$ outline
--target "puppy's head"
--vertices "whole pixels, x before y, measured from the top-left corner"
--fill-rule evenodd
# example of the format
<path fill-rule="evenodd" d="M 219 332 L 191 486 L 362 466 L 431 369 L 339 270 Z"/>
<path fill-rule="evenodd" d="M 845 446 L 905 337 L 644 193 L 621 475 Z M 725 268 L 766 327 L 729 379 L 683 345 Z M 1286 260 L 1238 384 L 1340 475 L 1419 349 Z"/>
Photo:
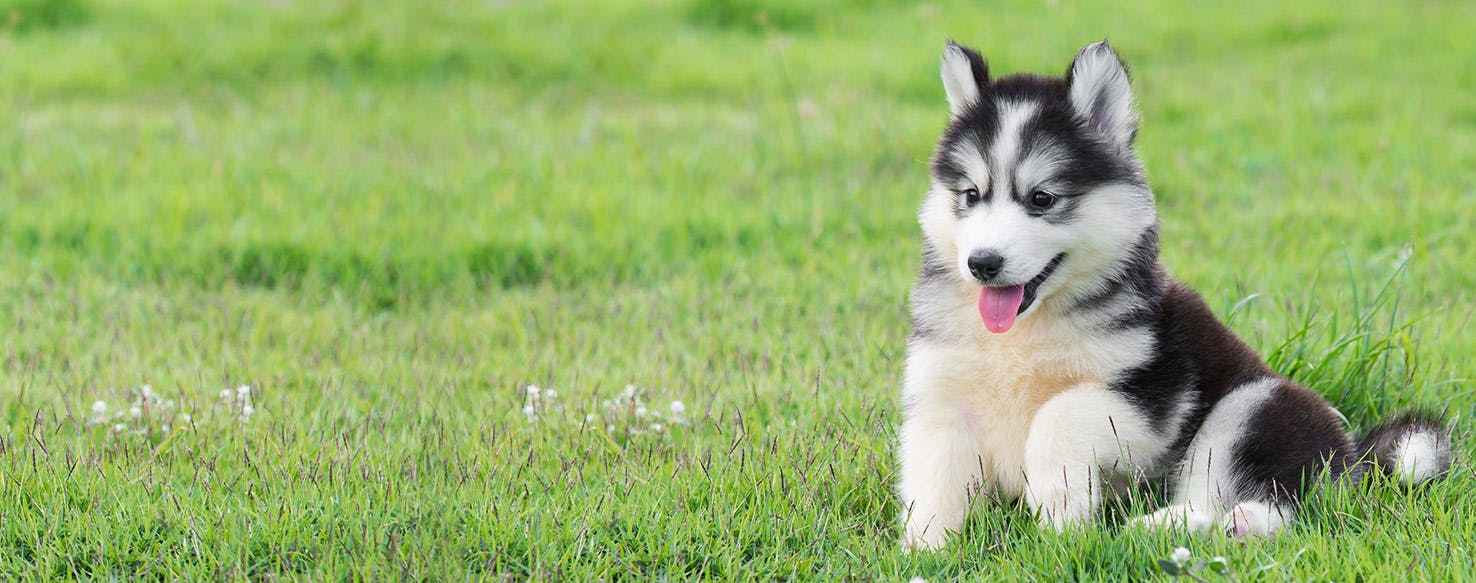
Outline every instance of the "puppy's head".
<path fill-rule="evenodd" d="M 1119 263 L 1144 232 L 1156 224 L 1153 200 L 1132 145 L 1139 124 L 1126 68 L 1105 41 L 1087 46 L 1078 53 L 1063 79 L 1019 74 L 991 80 L 985 60 L 974 50 L 949 42 L 945 47 L 940 69 L 952 117 L 931 161 L 931 186 L 919 218 L 929 244 L 925 260 L 980 289 L 979 309 L 987 329 L 1002 333 L 1054 294 L 1089 286 Z"/>

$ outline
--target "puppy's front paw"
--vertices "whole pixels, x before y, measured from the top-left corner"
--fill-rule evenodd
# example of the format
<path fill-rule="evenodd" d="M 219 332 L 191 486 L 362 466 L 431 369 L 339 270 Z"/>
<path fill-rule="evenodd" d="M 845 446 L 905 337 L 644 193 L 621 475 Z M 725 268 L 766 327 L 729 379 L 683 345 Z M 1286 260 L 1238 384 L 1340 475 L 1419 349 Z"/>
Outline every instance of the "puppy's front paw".
<path fill-rule="evenodd" d="M 1187 505 L 1176 504 L 1162 508 L 1155 512 L 1131 519 L 1128 523 L 1129 527 L 1154 530 L 1161 529 L 1175 529 L 1182 528 L 1192 533 L 1204 532 L 1214 525 L 1216 521 L 1214 516 L 1208 513 L 1196 510 Z"/>
<path fill-rule="evenodd" d="M 1031 486 L 1027 491 L 1027 501 L 1036 515 L 1041 528 L 1062 532 L 1074 525 L 1086 523 L 1092 519 L 1096 506 L 1092 496 L 1089 492 L 1064 486 L 1060 484 L 1048 484 L 1042 487 Z"/>
<path fill-rule="evenodd" d="M 1292 520 L 1292 511 L 1288 508 L 1271 503 L 1250 501 L 1238 504 L 1221 518 L 1221 525 L 1225 530 L 1227 535 L 1233 538 L 1250 536 L 1255 537 L 1272 537 Z"/>

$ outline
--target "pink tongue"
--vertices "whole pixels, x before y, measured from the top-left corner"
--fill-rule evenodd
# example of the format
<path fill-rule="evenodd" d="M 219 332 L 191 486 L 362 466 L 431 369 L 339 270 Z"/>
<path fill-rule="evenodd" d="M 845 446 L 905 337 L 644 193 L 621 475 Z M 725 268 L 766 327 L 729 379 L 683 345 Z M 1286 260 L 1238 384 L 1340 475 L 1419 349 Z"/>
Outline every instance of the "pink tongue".
<path fill-rule="evenodd" d="M 1006 287 L 984 287 L 981 291 L 978 304 L 980 314 L 987 329 L 994 333 L 1002 333 L 1008 331 L 1012 326 L 1016 318 L 1018 310 L 1023 298 L 1024 290 L 1023 284 Z"/>

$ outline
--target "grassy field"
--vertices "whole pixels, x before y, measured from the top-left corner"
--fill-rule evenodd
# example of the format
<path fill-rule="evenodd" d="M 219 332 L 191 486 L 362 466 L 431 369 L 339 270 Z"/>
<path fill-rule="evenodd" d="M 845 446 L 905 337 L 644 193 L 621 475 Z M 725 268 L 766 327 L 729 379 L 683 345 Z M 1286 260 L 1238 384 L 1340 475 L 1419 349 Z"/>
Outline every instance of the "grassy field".
<path fill-rule="evenodd" d="M 1476 477 L 1464 455 L 1448 479 L 1412 491 L 1381 482 L 1327 489 L 1307 506 L 1300 524 L 1274 541 L 1124 532 L 1120 520 L 1153 504 L 1139 496 L 1111 509 L 1102 527 L 1064 535 L 1040 533 L 1021 504 L 981 502 L 960 541 L 940 553 L 901 554 L 896 545 L 893 438 L 926 159 L 948 113 L 935 69 L 945 36 L 980 47 L 995 71 L 1062 72 L 1078 47 L 1108 35 L 1132 67 L 1145 121 L 1138 143 L 1161 202 L 1165 263 L 1225 317 L 1246 297 L 1233 325 L 1285 371 L 1337 402 L 1356 427 L 1410 405 L 1445 408 L 1465 450 L 1476 444 L 1463 422 L 1473 413 L 1476 186 L 1476 3 L 1327 3 L 1264 1 L 1185 9 L 1171 2 L 788 2 L 773 0 L 330 2 L 215 0 L 0 0 L 0 578 L 359 579 L 1143 579 L 1178 545 L 1203 558 L 1223 555 L 1239 580 L 1379 580 L 1468 576 L 1476 537 Z"/>

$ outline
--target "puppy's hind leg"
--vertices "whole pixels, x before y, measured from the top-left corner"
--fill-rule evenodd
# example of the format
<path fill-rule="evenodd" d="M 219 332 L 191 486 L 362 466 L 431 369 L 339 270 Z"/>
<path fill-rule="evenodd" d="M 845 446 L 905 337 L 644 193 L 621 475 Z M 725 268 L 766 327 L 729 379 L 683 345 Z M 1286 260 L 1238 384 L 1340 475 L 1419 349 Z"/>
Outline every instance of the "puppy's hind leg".
<path fill-rule="evenodd" d="M 1341 418 L 1321 396 L 1286 379 L 1273 379 L 1269 395 L 1263 406 L 1249 418 L 1245 433 L 1232 461 L 1238 467 L 1241 483 L 1236 503 L 1222 518 L 1220 524 L 1230 536 L 1254 535 L 1271 536 L 1291 522 L 1296 506 L 1306 492 L 1324 475 L 1338 476 L 1354 467 L 1357 461 L 1356 450 L 1352 438 L 1343 428 Z"/>
<path fill-rule="evenodd" d="M 1136 518 L 1129 524 L 1150 528 L 1183 528 L 1193 532 L 1201 532 L 1215 526 L 1227 507 L 1227 502 L 1239 497 L 1241 471 L 1234 461 L 1251 419 L 1268 400 L 1275 385 L 1274 379 L 1262 379 L 1235 387 L 1215 404 L 1196 431 L 1176 471 L 1169 476 L 1174 485 L 1174 502 L 1150 514 Z"/>
<path fill-rule="evenodd" d="M 1146 526 L 1177 526 L 1199 531 L 1218 526 L 1232 536 L 1253 535 L 1270 536 L 1291 522 L 1297 500 L 1331 462 L 1336 473 L 1349 467 L 1353 445 L 1335 412 L 1319 396 L 1285 379 L 1266 377 L 1237 386 L 1215 404 L 1192 440 L 1175 480 L 1175 504 L 1134 521 Z"/>

